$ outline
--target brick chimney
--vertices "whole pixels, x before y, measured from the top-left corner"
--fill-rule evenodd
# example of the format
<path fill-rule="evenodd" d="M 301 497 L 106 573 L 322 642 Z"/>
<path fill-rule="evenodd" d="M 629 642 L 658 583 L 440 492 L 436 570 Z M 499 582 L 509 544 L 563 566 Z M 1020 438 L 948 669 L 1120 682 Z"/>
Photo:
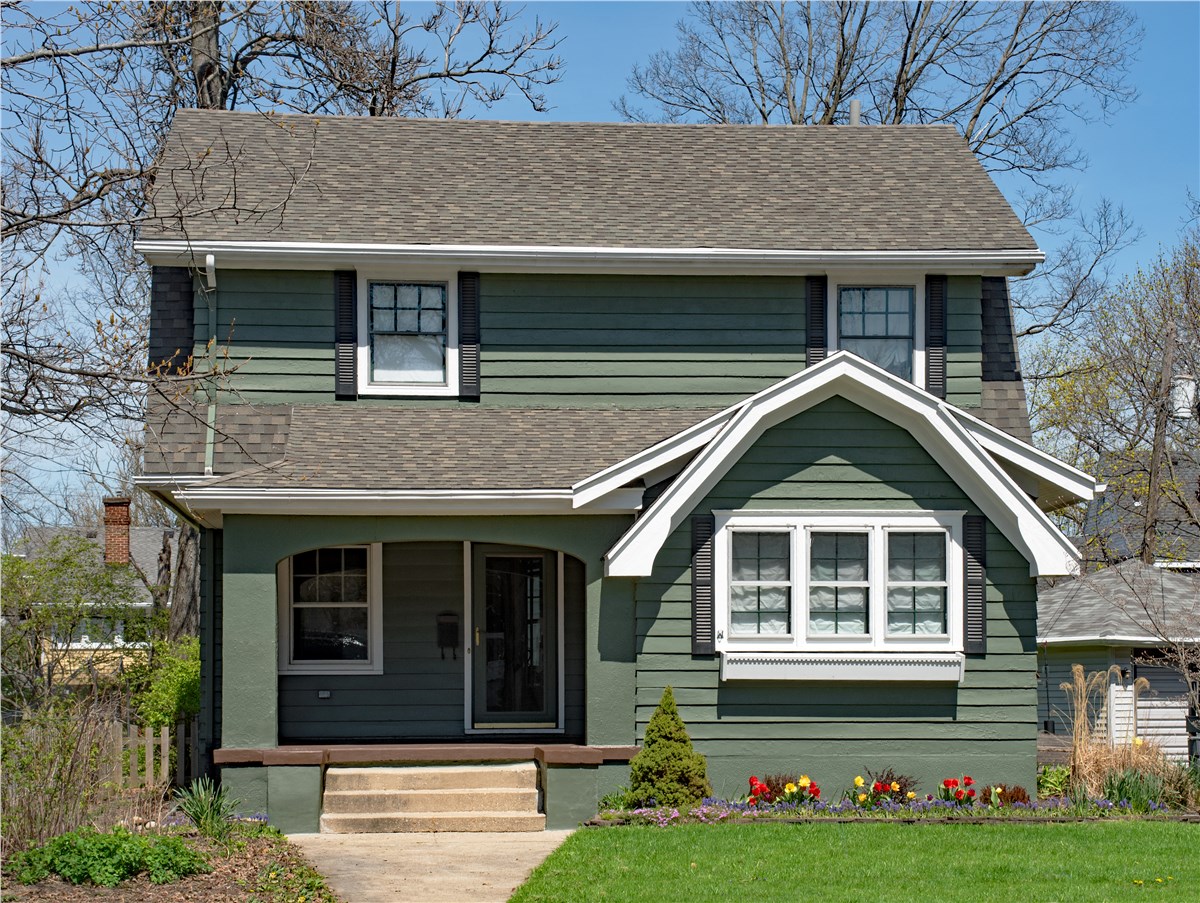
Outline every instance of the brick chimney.
<path fill-rule="evenodd" d="M 104 554 L 106 564 L 115 565 L 125 565 L 130 563 L 130 507 L 131 499 L 127 497 L 107 497 L 103 499 L 105 535 Z"/>

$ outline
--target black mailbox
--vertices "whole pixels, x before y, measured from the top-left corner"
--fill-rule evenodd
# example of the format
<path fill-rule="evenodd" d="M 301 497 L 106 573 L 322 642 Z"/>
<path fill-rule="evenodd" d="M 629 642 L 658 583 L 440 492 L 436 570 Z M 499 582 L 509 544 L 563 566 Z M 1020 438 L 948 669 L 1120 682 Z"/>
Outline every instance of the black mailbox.
<path fill-rule="evenodd" d="M 441 658 L 445 660 L 445 653 L 447 649 L 451 650 L 453 659 L 457 659 L 457 651 L 460 641 L 460 623 L 459 614 L 452 612 L 442 612 L 436 617 L 437 637 L 437 642 L 440 648 Z"/>

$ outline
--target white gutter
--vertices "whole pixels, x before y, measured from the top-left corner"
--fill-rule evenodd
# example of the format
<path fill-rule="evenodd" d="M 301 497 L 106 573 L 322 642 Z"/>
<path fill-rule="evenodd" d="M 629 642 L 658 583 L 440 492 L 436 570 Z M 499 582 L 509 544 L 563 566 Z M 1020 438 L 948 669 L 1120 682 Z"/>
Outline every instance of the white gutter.
<path fill-rule="evenodd" d="M 341 266 L 393 264 L 424 265 L 467 265 L 495 271 L 554 270 L 604 271 L 608 270 L 746 273 L 808 273 L 830 267 L 882 267 L 915 266 L 950 274 L 1025 275 L 1046 258 L 1038 249 L 964 250 L 808 250 L 720 248 L 634 248 L 596 246 L 444 245 L 302 242 L 141 240 L 133 247 L 155 265 L 187 265 L 206 270 L 211 257 L 217 258 L 221 267 L 319 269 Z"/>
<path fill-rule="evenodd" d="M 1160 636 L 1127 636 L 1119 635 L 1113 636 L 1081 635 L 1079 636 L 1053 637 L 1037 636 L 1037 645 L 1042 646 L 1072 646 L 1095 645 L 1115 646 L 1138 645 L 1166 645 L 1173 642 L 1188 643 L 1200 642 L 1200 638 L 1190 638 L 1186 637 L 1166 639 Z"/>

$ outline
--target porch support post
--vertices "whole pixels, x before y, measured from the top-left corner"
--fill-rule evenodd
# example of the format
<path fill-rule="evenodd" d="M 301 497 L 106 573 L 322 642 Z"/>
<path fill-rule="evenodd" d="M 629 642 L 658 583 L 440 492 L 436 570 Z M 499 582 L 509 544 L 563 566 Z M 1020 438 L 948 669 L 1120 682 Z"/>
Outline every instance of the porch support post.
<path fill-rule="evenodd" d="M 277 617 L 275 557 L 262 541 L 262 534 L 252 529 L 254 519 L 227 515 L 225 522 L 224 569 L 222 707 L 223 717 L 222 746 L 228 748 L 260 748 L 277 746 L 278 657 L 277 650 Z"/>
<path fill-rule="evenodd" d="M 636 621 L 634 581 L 622 578 L 604 578 L 603 559 L 593 556 L 586 561 L 587 601 L 586 645 L 587 649 L 586 689 L 587 701 L 586 737 L 590 745 L 633 745 L 635 741 L 636 719 Z"/>

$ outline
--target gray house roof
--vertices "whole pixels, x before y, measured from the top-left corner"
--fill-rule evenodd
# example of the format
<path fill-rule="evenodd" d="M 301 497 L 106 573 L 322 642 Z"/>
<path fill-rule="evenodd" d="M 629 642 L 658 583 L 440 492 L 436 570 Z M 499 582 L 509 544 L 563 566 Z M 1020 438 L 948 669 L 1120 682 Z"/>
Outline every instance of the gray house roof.
<path fill-rule="evenodd" d="M 285 115 L 183 109 L 174 121 L 151 198 L 159 219 L 143 226 L 142 239 L 455 245 L 830 250 L 1035 250 L 1035 243 L 953 126 L 808 127 L 501 122 Z"/>
<path fill-rule="evenodd" d="M 1200 638 L 1200 579 L 1178 574 L 1131 559 L 1081 578 L 1063 582 L 1038 594 L 1038 642 L 1047 644 L 1091 642 L 1100 645 L 1129 645 L 1131 641 L 1149 644 L 1164 636 Z"/>
<path fill-rule="evenodd" d="M 156 580 L 158 569 L 158 558 L 162 549 L 164 534 L 170 534 L 172 558 L 171 567 L 173 574 L 178 556 L 175 528 L 130 526 L 130 554 L 132 561 L 145 577 L 152 582 Z M 105 529 L 102 525 L 94 528 L 63 526 L 31 527 L 24 532 L 17 551 L 31 558 L 37 558 L 56 537 L 72 535 L 81 537 L 95 544 L 102 556 L 105 548 Z M 151 603 L 151 593 L 145 586 L 137 585 L 138 602 Z"/>
<path fill-rule="evenodd" d="M 240 460 L 227 452 L 213 471 L 220 476 L 204 485 L 232 488 L 264 488 L 298 486 L 310 489 L 461 489 L 563 489 L 666 438 L 714 413 L 716 409 L 515 409 L 478 407 L 409 409 L 380 406 L 298 405 L 288 413 L 268 407 L 253 409 L 263 420 L 286 421 L 285 443 L 254 458 L 243 452 Z M 202 473 L 194 459 L 190 467 L 175 473 Z M 226 448 L 239 446 L 226 440 Z"/>

